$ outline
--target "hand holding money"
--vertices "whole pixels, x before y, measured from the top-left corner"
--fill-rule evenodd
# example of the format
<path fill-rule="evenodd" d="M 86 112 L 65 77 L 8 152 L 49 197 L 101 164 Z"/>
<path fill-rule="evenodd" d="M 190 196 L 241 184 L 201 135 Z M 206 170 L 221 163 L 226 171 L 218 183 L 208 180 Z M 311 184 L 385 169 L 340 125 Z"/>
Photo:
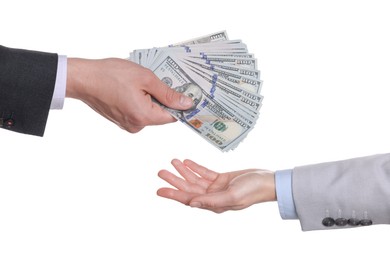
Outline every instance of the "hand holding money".
<path fill-rule="evenodd" d="M 260 78 L 260 73 L 257 69 L 257 61 L 252 54 L 248 53 L 246 45 L 239 40 L 228 40 L 226 32 L 219 32 L 176 44 L 167 47 L 137 50 L 133 51 L 128 59 L 149 69 L 164 83 L 176 91 L 184 94 L 193 100 L 193 105 L 190 109 L 180 110 L 165 107 L 172 115 L 222 151 L 227 151 L 235 148 L 248 134 L 253 128 L 258 117 L 263 98 L 260 94 L 262 82 Z"/>
<path fill-rule="evenodd" d="M 189 109 L 192 104 L 192 100 L 166 86 L 149 70 L 132 62 L 122 59 L 114 58 L 98 60 L 93 60 L 73 58 L 68 58 L 68 73 L 66 95 L 68 97 L 79 99 L 89 105 L 94 110 L 120 127 L 132 133 L 136 133 L 148 125 L 159 125 L 176 121 L 169 113 L 159 105 L 152 101 L 152 97 L 161 103 L 176 109 Z"/>

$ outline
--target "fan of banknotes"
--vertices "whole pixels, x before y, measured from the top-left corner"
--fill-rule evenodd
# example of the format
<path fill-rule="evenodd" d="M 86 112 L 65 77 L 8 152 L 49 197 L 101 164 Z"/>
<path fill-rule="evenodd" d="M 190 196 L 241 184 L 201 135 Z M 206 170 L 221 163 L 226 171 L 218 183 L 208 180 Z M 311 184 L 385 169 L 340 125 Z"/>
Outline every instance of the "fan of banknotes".
<path fill-rule="evenodd" d="M 151 70 L 163 82 L 177 91 L 185 94 L 193 99 L 193 105 L 190 109 L 183 111 L 175 110 L 165 107 L 172 115 L 222 151 L 228 151 L 237 147 L 254 127 L 258 117 L 263 98 L 260 94 L 262 83 L 260 79 L 260 72 L 257 68 L 257 61 L 253 54 L 249 53 L 246 45 L 240 40 L 229 40 L 226 31 L 219 32 L 159 48 L 139 49 L 130 53 L 129 60 L 139 64 Z"/>

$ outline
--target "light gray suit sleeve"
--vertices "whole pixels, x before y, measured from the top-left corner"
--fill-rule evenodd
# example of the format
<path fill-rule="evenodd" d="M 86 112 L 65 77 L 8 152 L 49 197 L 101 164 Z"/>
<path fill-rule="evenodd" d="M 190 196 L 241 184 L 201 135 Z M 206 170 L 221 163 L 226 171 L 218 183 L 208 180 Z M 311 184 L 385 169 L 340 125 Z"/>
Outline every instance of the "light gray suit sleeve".
<path fill-rule="evenodd" d="M 302 230 L 336 229 L 373 224 L 390 224 L 390 154 L 383 154 L 335 162 L 324 163 L 320 164 L 297 167 L 293 170 L 292 184 L 293 190 L 293 197 L 297 213 L 301 223 Z"/>

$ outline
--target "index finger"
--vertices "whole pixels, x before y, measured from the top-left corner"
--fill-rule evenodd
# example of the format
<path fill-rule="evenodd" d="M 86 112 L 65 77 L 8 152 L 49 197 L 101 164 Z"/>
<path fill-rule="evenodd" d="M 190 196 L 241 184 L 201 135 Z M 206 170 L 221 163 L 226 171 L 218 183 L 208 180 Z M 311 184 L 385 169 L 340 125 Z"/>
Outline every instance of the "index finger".
<path fill-rule="evenodd" d="M 147 116 L 148 124 L 151 125 L 159 125 L 176 122 L 177 120 L 166 110 L 159 104 L 152 101 L 151 107 L 150 111 L 147 112 Z"/>

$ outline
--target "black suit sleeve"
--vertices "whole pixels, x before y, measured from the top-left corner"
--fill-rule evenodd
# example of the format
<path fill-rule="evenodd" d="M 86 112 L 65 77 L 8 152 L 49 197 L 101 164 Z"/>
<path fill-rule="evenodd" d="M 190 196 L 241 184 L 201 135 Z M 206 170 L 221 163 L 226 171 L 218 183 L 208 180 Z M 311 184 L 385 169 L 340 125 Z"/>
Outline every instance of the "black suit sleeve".
<path fill-rule="evenodd" d="M 57 54 L 47 53 L 32 51 L 8 48 L 0 46 L 0 127 L 22 133 L 43 136 L 53 94 L 56 77 L 58 58 Z"/>

